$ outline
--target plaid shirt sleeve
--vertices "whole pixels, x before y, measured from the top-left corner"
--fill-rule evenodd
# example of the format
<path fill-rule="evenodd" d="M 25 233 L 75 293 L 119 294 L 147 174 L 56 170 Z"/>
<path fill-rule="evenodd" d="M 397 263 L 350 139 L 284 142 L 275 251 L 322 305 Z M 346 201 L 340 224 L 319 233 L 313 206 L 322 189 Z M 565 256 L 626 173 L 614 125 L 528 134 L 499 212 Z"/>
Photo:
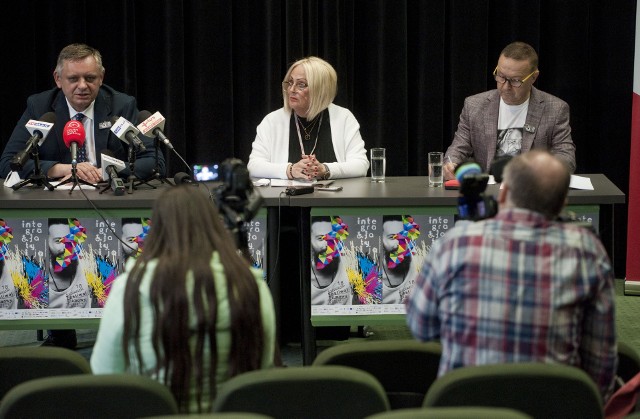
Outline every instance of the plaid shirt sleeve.
<path fill-rule="evenodd" d="M 583 331 L 580 352 L 582 367 L 595 381 L 606 400 L 612 393 L 614 386 L 618 360 L 617 353 L 615 319 L 615 288 L 612 267 L 605 249 L 598 240 L 594 238 L 593 243 L 594 248 L 593 259 L 585 261 L 584 269 L 592 275 L 590 282 L 594 290 L 593 297 L 586 307 L 583 322 Z"/>
<path fill-rule="evenodd" d="M 440 338 L 440 322 L 438 312 L 436 280 L 438 274 L 436 265 L 431 262 L 438 259 L 436 255 L 439 254 L 440 245 L 447 240 L 443 238 L 434 244 L 432 250 L 427 256 L 411 293 L 405 304 L 407 314 L 406 318 L 408 326 L 416 340 L 425 341 L 434 340 Z"/>

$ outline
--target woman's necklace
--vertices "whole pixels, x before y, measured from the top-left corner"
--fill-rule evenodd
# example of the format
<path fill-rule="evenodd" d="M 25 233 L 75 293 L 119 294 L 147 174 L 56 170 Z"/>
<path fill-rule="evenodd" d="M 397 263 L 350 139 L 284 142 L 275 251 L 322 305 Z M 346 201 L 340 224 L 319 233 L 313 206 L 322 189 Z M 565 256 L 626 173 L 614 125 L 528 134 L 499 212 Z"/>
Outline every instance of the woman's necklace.
<path fill-rule="evenodd" d="M 304 139 L 306 140 L 310 140 L 311 136 L 311 134 L 316 123 L 318 122 L 319 118 L 314 118 L 310 124 L 306 127 L 304 125 L 298 116 L 296 114 L 296 117 L 298 121 L 302 127 L 305 134 Z"/>
<path fill-rule="evenodd" d="M 295 115 L 296 126 L 301 150 L 301 156 L 313 155 L 317 146 L 318 138 L 323 118 L 323 113 L 321 113 L 319 120 L 318 130 L 317 131 L 314 145 L 311 151 L 310 151 L 308 155 L 305 151 L 300 130 L 300 125 L 302 125 L 298 118 L 297 114 L 293 114 Z"/>

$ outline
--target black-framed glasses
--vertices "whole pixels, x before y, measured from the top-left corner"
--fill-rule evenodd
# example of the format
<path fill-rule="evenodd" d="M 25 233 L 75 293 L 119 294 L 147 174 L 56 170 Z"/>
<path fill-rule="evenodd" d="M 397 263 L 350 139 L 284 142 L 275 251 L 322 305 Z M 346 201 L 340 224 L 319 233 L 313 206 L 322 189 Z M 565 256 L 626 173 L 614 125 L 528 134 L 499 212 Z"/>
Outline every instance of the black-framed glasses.
<path fill-rule="evenodd" d="M 498 67 L 497 65 L 493 72 L 493 76 L 495 80 L 495 81 L 501 84 L 508 82 L 512 87 L 517 88 L 521 87 L 523 83 L 531 77 L 537 70 L 535 70 L 521 80 L 517 79 L 510 79 L 497 74 Z"/>
<path fill-rule="evenodd" d="M 290 81 L 286 81 L 282 82 L 282 84 L 283 90 L 287 91 L 290 88 L 294 87 L 296 91 L 301 91 L 305 90 L 308 86 L 309 85 L 305 82 L 299 81 L 294 83 L 293 80 L 288 80 Z"/>

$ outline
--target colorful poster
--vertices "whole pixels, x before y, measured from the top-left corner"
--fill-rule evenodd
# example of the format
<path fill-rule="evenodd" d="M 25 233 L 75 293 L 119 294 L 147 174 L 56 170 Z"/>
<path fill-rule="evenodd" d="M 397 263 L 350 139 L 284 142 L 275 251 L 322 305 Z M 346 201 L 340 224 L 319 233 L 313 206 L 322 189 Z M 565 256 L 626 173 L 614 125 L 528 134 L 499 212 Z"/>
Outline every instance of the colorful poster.
<path fill-rule="evenodd" d="M 100 312 L 90 309 L 103 307 L 106 302 L 111 286 L 118 273 L 118 242 L 114 233 L 120 228 L 119 223 L 111 222 L 108 226 L 104 221 L 88 218 L 62 217 L 64 218 L 50 218 L 47 222 L 47 264 L 49 284 L 49 307 L 51 317 L 68 316 L 73 308 L 73 317 L 83 316 L 92 317 L 98 316 Z M 52 309 L 64 311 L 58 314 Z"/>
<path fill-rule="evenodd" d="M 312 315 L 405 314 L 404 303 L 412 289 L 426 256 L 435 240 L 443 235 L 453 224 L 454 215 L 425 215 L 405 213 L 366 216 L 344 215 L 312 215 L 311 220 L 311 295 Z"/>
<path fill-rule="evenodd" d="M 34 310 L 46 308 L 48 304 L 48 285 L 44 259 L 46 244 L 43 237 L 46 227 L 46 219 L 0 219 L 0 319 L 4 317 L 2 313 L 6 313 L 12 318 L 24 310 Z M 3 312 L 2 308 L 8 311 Z"/>

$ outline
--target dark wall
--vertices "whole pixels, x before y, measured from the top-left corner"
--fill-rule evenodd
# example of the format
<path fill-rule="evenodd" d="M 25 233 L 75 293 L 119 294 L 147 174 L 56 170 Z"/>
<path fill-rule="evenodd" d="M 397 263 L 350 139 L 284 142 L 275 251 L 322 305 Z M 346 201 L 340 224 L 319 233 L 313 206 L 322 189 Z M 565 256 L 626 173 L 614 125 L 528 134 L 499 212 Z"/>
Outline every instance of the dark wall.
<path fill-rule="evenodd" d="M 112 1 L 68 0 L 46 1 L 27 0 L 2 3 L 0 66 L 0 144 L 2 148 L 24 108 L 27 95 L 53 87 L 52 73 L 59 50 L 71 42 L 85 42 L 99 49 L 103 55 L 108 85 L 137 97 L 140 110 L 161 111 L 167 119 L 166 129 L 178 152 L 190 163 L 221 160 L 233 156 L 247 161 L 258 122 L 269 112 L 283 105 L 280 83 L 290 63 L 306 55 L 319 55 L 334 65 L 339 75 L 339 92 L 335 102 L 351 109 L 359 121 L 367 147 L 384 146 L 389 149 L 387 171 L 389 175 L 426 175 L 425 153 L 449 146 L 465 96 L 496 87 L 491 75 L 501 49 L 510 41 L 521 40 L 532 44 L 540 55 L 540 75 L 535 86 L 566 100 L 571 107 L 573 138 L 577 146 L 578 173 L 605 173 L 623 192 L 628 193 L 631 110 L 636 1 L 562 0 L 288 0 L 276 1 L 236 0 L 126 0 Z M 626 248 L 626 205 L 616 209 L 616 276 L 623 277 Z M 178 157 L 168 156 L 170 174 L 184 170 Z"/>

